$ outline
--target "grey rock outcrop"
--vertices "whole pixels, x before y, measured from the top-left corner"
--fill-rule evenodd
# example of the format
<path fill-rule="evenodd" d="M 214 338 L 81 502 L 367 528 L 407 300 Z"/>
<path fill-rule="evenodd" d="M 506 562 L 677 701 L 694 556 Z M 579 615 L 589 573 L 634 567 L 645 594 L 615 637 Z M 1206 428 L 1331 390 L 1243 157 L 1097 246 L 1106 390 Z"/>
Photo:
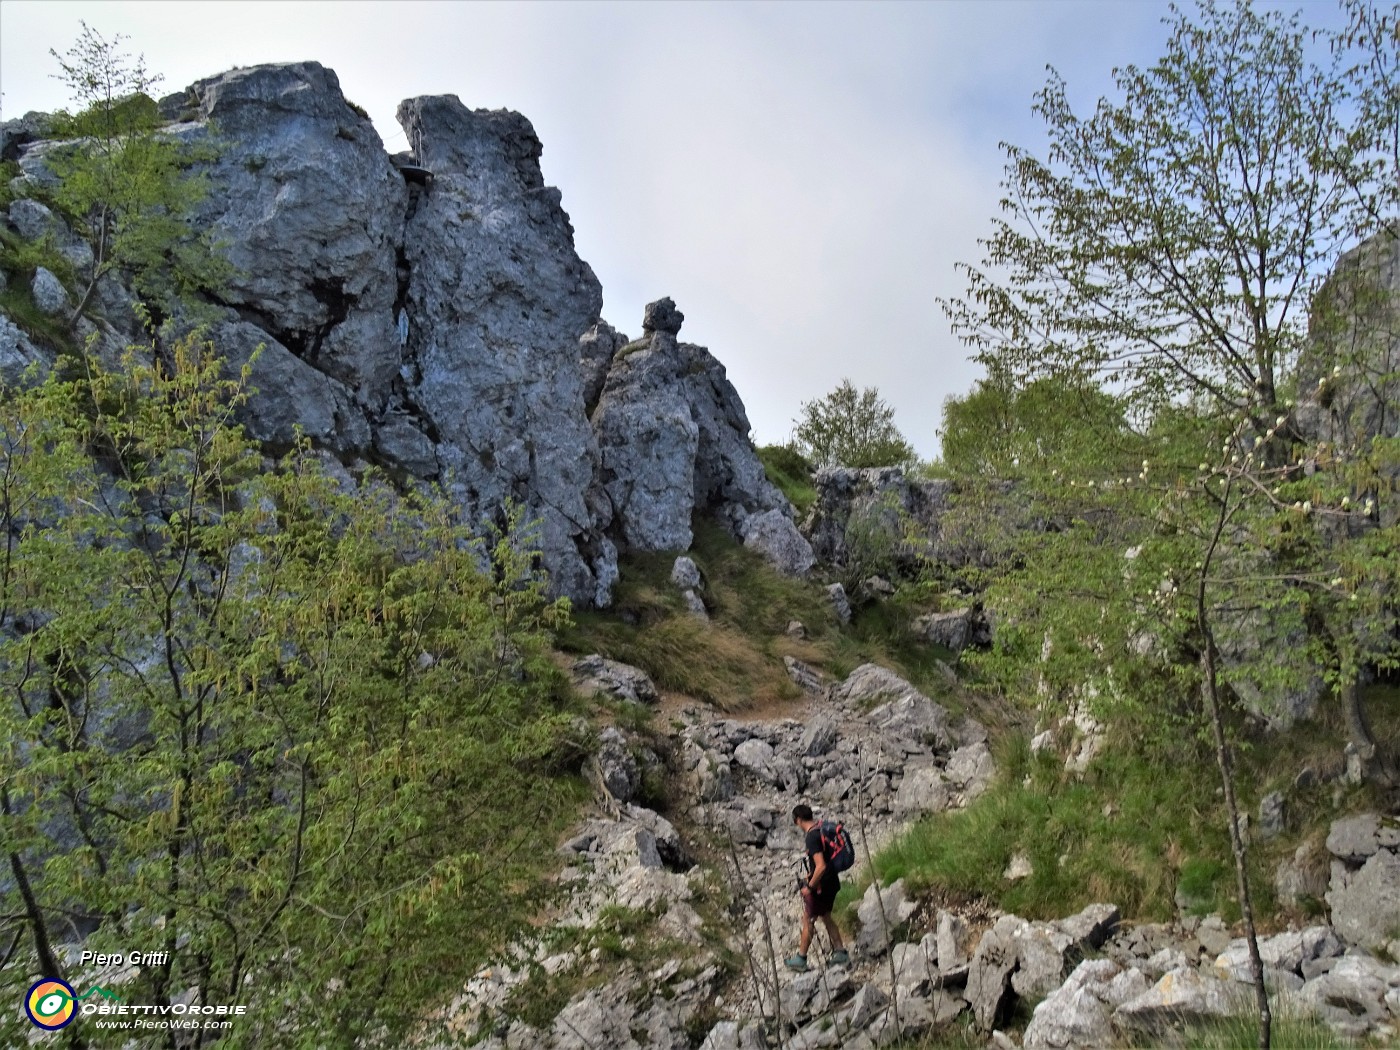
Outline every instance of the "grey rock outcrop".
<path fill-rule="evenodd" d="M 1344 448 L 1362 446 L 1375 439 L 1392 439 L 1400 435 L 1400 419 L 1394 409 L 1400 398 L 1400 343 L 1396 295 L 1400 290 L 1400 240 L 1393 226 L 1342 255 L 1317 297 L 1309 343 L 1297 366 L 1298 385 L 1303 394 L 1290 422 L 1306 440 L 1341 444 Z M 1373 520 L 1388 526 L 1400 518 L 1400 503 L 1390 498 L 1377 503 Z M 1380 468 L 1393 479 L 1398 469 L 1393 464 Z M 1355 516 L 1348 527 L 1370 527 Z"/>
<path fill-rule="evenodd" d="M 860 932 L 856 942 L 856 950 L 863 954 L 880 955 L 887 951 L 894 942 L 896 933 L 916 910 L 916 905 L 907 898 L 904 882 L 901 878 L 887 887 L 880 887 L 874 883 L 869 887 L 858 909 Z"/>
<path fill-rule="evenodd" d="M 917 618 L 912 625 L 913 634 L 921 640 L 957 653 L 967 646 L 972 638 L 973 611 L 969 606 L 947 612 L 928 614 Z"/>
<path fill-rule="evenodd" d="M 529 122 L 517 113 L 470 110 L 452 95 L 407 99 L 397 111 L 418 162 L 434 171 L 432 190 L 418 198 L 407 217 L 401 254 L 409 275 L 401 298 L 412 328 L 402 362 L 392 362 L 408 386 L 407 415 L 421 417 L 425 432 L 437 436 L 446 489 L 462 504 L 486 515 L 523 494 L 529 514 L 540 521 L 540 542 L 557 591 L 602 605 L 615 573 L 615 554 L 588 499 L 597 468 L 596 445 L 584 414 L 583 376 L 578 367 L 579 337 L 597 321 L 602 291 L 590 268 L 575 254 L 571 227 L 558 190 L 545 186 L 538 165 L 542 147 Z"/>
<path fill-rule="evenodd" d="M 716 519 L 737 538 L 743 538 L 750 517 L 772 511 L 791 512 L 786 500 L 768 481 L 748 436 L 749 424 L 743 407 L 721 364 L 705 348 L 676 341 L 680 312 L 652 303 L 648 313 L 660 324 L 642 339 L 615 352 L 592 418 L 601 458 L 602 487 L 611 509 L 611 532 L 623 546 L 641 550 L 687 550 L 691 544 L 691 516 L 698 512 Z"/>
<path fill-rule="evenodd" d="M 1356 865 L 1362 864 L 1382 849 L 1393 850 L 1400 849 L 1400 822 L 1384 820 L 1376 813 L 1364 813 L 1334 821 L 1330 827 L 1326 842 L 1327 851 L 1347 864 Z"/>
<path fill-rule="evenodd" d="M 0 161 L 17 161 L 21 155 L 23 147 L 42 139 L 48 131 L 53 119 L 50 114 L 34 111 L 30 111 L 20 117 L 0 123 Z"/>
<path fill-rule="evenodd" d="M 998 1025 L 1009 1008 L 1011 1000 L 1011 978 L 1017 964 L 1019 946 L 1017 941 L 1029 924 L 1012 914 L 1000 917 L 990 931 L 984 934 L 972 959 L 967 981 L 967 997 L 979 1028 L 988 1032 Z"/>
<path fill-rule="evenodd" d="M 236 369 L 261 345 L 241 422 L 275 454 L 290 445 L 297 429 L 353 474 L 377 465 L 397 484 L 438 481 L 472 527 L 501 527 L 513 505 L 532 526 L 552 591 L 585 606 L 608 604 L 617 575 L 617 543 L 645 550 L 689 547 L 692 515 L 709 515 L 740 540 L 752 515 L 792 515 L 786 499 L 768 483 L 752 445 L 743 405 L 719 362 L 705 349 L 675 341 L 684 315 L 666 298 L 648 306 L 644 339 L 634 344 L 600 318 L 601 289 L 590 267 L 578 257 L 559 191 L 544 184 L 539 164 L 542 147 L 528 120 L 514 112 L 471 110 L 452 95 L 409 99 L 397 111 L 411 150 L 391 159 L 369 119 L 343 97 L 335 73 L 313 61 L 241 68 L 199 81 L 159 103 L 169 136 L 199 144 L 217 127 L 218 157 L 204 166 L 211 188 L 194 219 L 227 249 L 231 272 L 214 305 L 213 337 Z M 0 128 L 0 149 L 23 170 L 8 218 L 23 237 L 53 236 L 79 272 L 92 256 L 45 206 L 24 194 L 56 182 L 51 157 L 64 145 L 38 140 L 44 121 L 34 114 Z M 93 301 L 107 313 L 115 345 L 141 337 L 127 290 L 107 279 Z M 70 308 L 57 279 L 41 272 L 33 290 L 42 309 Z M 790 566 L 800 563 L 801 537 L 787 536 L 774 554 Z M 766 519 L 756 535 L 778 535 L 783 525 Z M 432 172 L 426 180 L 406 181 L 409 167 Z"/>

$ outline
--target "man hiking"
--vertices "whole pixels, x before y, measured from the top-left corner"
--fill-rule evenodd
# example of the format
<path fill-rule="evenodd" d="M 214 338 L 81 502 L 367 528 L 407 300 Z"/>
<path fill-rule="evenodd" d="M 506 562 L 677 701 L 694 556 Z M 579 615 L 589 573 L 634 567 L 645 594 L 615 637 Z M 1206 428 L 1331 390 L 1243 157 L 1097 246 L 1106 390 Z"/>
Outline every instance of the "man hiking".
<path fill-rule="evenodd" d="M 786 967 L 799 971 L 807 970 L 807 955 L 814 929 L 814 919 L 821 920 L 831 940 L 833 948 L 831 962 L 844 965 L 850 961 L 840 931 L 830 914 L 840 887 L 839 876 L 827 857 L 823 842 L 821 823 L 815 819 L 812 809 L 807 804 L 799 804 L 793 808 L 793 822 L 804 832 L 804 878 L 800 880 L 799 891 L 803 899 L 804 913 L 798 954 L 785 960 Z"/>

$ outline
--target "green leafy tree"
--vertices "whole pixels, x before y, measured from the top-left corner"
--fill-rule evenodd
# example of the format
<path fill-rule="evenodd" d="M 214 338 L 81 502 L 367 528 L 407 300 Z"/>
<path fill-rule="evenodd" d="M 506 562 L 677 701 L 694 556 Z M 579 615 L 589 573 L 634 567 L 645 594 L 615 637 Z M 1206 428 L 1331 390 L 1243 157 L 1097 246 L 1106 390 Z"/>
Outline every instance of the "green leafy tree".
<path fill-rule="evenodd" d="M 961 479 L 1012 479 L 1027 471 L 1046 471 L 1066 459 L 1082 459 L 1092 448 L 1107 443 L 1114 446 L 1124 445 L 1127 428 L 1120 403 L 1092 381 L 1073 381 L 1057 377 L 1039 378 L 1019 387 L 1010 377 L 996 376 L 980 381 L 972 392 L 962 397 L 951 396 L 944 401 L 941 436 L 943 465 Z"/>
<path fill-rule="evenodd" d="M 84 286 L 71 316 L 72 325 L 83 316 L 104 276 L 119 275 L 148 306 L 169 317 L 178 303 L 190 304 L 197 292 L 220 286 L 229 270 L 206 233 L 193 224 L 192 211 L 207 194 L 207 184 L 195 165 L 212 157 L 211 140 L 176 137 L 162 130 L 163 123 L 150 92 L 162 79 L 148 70 L 143 57 L 126 54 L 121 34 L 107 39 L 85 23 L 76 44 L 64 54 L 52 51 L 76 108 L 72 114 L 60 115 L 55 132 L 73 140 L 68 148 L 54 152 L 50 163 L 58 179 L 53 201 L 84 230 L 94 255 Z"/>
<path fill-rule="evenodd" d="M 400 1045 L 409 1030 L 419 1031 L 534 905 L 528 892 L 581 788 L 571 773 L 582 752 L 571 714 L 559 702 L 546 642 L 567 608 L 547 600 L 519 514 L 483 545 L 433 492 L 399 494 L 373 478 L 347 492 L 302 445 L 265 473 L 257 447 L 232 423 L 244 380 L 221 380 L 222 364 L 197 334 L 175 342 L 159 369 L 133 355 L 112 374 L 90 358 L 85 378 L 10 390 L 0 400 L 0 512 L 6 545 L 0 564 L 0 738 L 0 853 L 6 858 L 3 986 L 13 1002 L 38 975 L 84 980 L 58 946 L 83 936 L 92 951 L 167 953 L 122 987 L 126 1001 L 164 1005 L 191 990 L 196 1003 L 249 1006 L 220 1046 Z M 67 1031 L 71 1045 L 118 1045 L 131 1034 L 98 1030 L 80 1020 Z M 17 1045 L 26 1037 L 22 1015 L 0 1019 L 0 1041 Z"/>
<path fill-rule="evenodd" d="M 970 292 L 944 308 L 990 374 L 1027 393 L 1041 383 L 1102 382 L 1120 398 L 1140 437 L 1141 468 L 1128 472 L 1113 449 L 1071 444 L 1060 467 L 1037 475 L 1046 496 L 1060 500 L 1068 528 L 1027 541 L 1042 556 L 1018 580 L 1023 612 L 1035 607 L 1056 617 L 1043 639 L 1018 638 L 1023 659 L 1038 656 L 1043 677 L 1059 664 L 1068 680 L 1096 663 L 1102 701 L 1131 707 L 1130 680 L 1146 694 L 1151 673 L 1189 688 L 1219 764 L 1260 1012 L 1260 1044 L 1268 1046 L 1271 1021 L 1257 951 L 1229 733 L 1229 698 L 1296 688 L 1321 667 L 1348 704 L 1359 703 L 1356 676 L 1365 662 L 1394 663 L 1393 638 L 1357 634 L 1357 612 L 1388 616 L 1384 592 L 1396 569 L 1376 555 L 1395 543 L 1369 503 L 1391 449 L 1372 432 L 1350 447 L 1317 441 L 1295 409 L 1297 365 L 1306 353 L 1320 355 L 1342 372 L 1362 355 L 1324 336 L 1335 311 L 1315 295 L 1344 248 L 1360 239 L 1395 237 L 1395 19 L 1361 3 L 1347 5 L 1352 24 L 1319 59 L 1297 17 L 1205 2 L 1194 17 L 1173 11 L 1165 54 L 1153 67 L 1116 70 L 1117 95 L 1083 118 L 1072 110 L 1064 83 L 1054 74 L 1035 102 L 1051 138 L 1048 158 L 1010 146 L 1005 199 L 981 267 L 966 267 Z M 1242 643 L 1266 623 L 1275 643 L 1240 659 Z M 1353 274 L 1338 301 L 1354 298 L 1364 280 Z"/>
<path fill-rule="evenodd" d="M 916 453 L 893 423 L 893 409 L 883 401 L 875 387 L 868 387 L 858 391 L 848 379 L 822 398 L 803 403 L 799 417 L 795 422 L 794 445 L 814 466 L 841 466 L 861 468 L 912 464 L 916 459 Z"/>

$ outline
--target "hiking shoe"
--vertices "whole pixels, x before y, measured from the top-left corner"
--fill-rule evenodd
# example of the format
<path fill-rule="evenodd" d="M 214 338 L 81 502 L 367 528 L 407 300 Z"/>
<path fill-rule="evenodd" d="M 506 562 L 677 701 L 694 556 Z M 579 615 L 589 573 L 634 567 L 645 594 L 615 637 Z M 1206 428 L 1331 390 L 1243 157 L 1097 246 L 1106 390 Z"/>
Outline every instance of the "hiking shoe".
<path fill-rule="evenodd" d="M 843 949 L 837 949 L 831 953 L 830 960 L 833 964 L 840 965 L 845 965 L 849 963 L 850 959 L 848 952 Z"/>
<path fill-rule="evenodd" d="M 802 972 L 808 970 L 807 958 L 799 954 L 785 959 L 785 966 L 792 970 Z"/>

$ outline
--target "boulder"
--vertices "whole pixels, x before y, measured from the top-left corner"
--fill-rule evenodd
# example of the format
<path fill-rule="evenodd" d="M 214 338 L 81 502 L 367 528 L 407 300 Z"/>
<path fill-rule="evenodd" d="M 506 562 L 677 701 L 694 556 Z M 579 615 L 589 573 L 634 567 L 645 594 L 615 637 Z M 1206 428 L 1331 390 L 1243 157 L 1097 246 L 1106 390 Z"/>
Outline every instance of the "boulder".
<path fill-rule="evenodd" d="M 951 796 L 948 781 L 936 766 L 919 766 L 907 771 L 895 795 L 893 802 L 893 811 L 900 819 L 911 819 L 926 813 L 940 812 L 948 808 Z"/>
<path fill-rule="evenodd" d="M 1400 849 L 1400 825 L 1392 821 L 1383 822 L 1380 816 L 1374 813 L 1366 813 L 1333 821 L 1325 844 L 1329 852 L 1348 864 L 1360 865 L 1383 848 L 1394 850 Z"/>
<path fill-rule="evenodd" d="M 1265 841 L 1272 839 L 1283 833 L 1286 827 L 1286 803 L 1282 792 L 1274 791 L 1267 794 L 1261 800 L 1259 808 L 1258 833 L 1261 839 Z"/>
<path fill-rule="evenodd" d="M 31 366 L 36 366 L 41 378 L 52 364 L 52 356 L 38 347 L 7 317 L 0 313 L 0 383 L 7 387 L 18 386 Z"/>
<path fill-rule="evenodd" d="M 675 558 L 670 575 L 670 580 L 674 585 L 683 590 L 698 590 L 701 586 L 701 574 L 694 560 L 685 555 Z"/>
<path fill-rule="evenodd" d="M 968 949 L 969 928 L 965 920 L 957 913 L 945 910 L 939 912 L 936 934 L 938 970 L 945 974 L 966 966 L 969 960 Z"/>
<path fill-rule="evenodd" d="M 9 222 L 22 239 L 36 241 L 57 228 L 58 221 L 48 207 L 36 200 L 20 198 L 11 202 L 8 211 Z"/>
<path fill-rule="evenodd" d="M 1056 921 L 1055 927 L 1071 938 L 1072 944 L 1080 951 L 1096 950 L 1101 948 L 1116 928 L 1120 920 L 1120 911 L 1114 904 L 1096 903 L 1087 906 L 1078 915 Z"/>
<path fill-rule="evenodd" d="M 814 668 L 807 664 L 790 656 L 784 656 L 784 664 L 789 677 L 803 692 L 813 696 L 823 697 L 827 696 L 830 688 L 823 676 Z"/>
<path fill-rule="evenodd" d="M 1034 923 L 1022 930 L 1016 941 L 1017 956 L 1016 967 L 1012 975 L 1012 987 L 1016 994 L 1025 998 L 1040 999 L 1061 986 L 1081 957 L 1073 939 L 1050 924 Z"/>
<path fill-rule="evenodd" d="M 894 983 L 911 994 L 921 994 L 938 977 L 936 934 L 925 934 L 919 943 L 906 942 L 895 944 L 891 951 L 891 960 L 895 973 Z"/>
<path fill-rule="evenodd" d="M 1125 1031 L 1152 1038 L 1162 1038 L 1180 1030 L 1185 1025 L 1227 1017 L 1247 1009 L 1248 994 L 1240 985 L 1204 975 L 1192 968 L 1173 970 L 1163 976 L 1152 988 L 1122 1004 L 1113 1013 L 1114 1022 Z"/>
<path fill-rule="evenodd" d="M 36 267 L 35 275 L 31 283 L 31 293 L 36 307 L 46 316 L 55 316 L 63 313 L 71 307 L 67 292 L 58 277 L 45 267 Z"/>
<path fill-rule="evenodd" d="M 1291 858 L 1286 858 L 1277 865 L 1274 877 L 1274 885 L 1280 903 L 1287 907 L 1296 908 L 1309 901 L 1318 902 L 1323 900 L 1328 888 L 1329 872 L 1325 863 L 1319 863 L 1314 847 L 1305 842 L 1298 847 Z"/>
<path fill-rule="evenodd" d="M 1005 915 L 998 919 L 995 925 L 983 935 L 972 958 L 967 979 L 966 996 L 979 1029 L 987 1033 L 997 1027 L 1005 1017 L 1011 1002 L 1011 979 L 1018 962 L 1020 936 L 1029 927 L 1025 921 L 1013 915 Z"/>
<path fill-rule="evenodd" d="M 1323 1020 L 1347 1036 L 1362 1037 L 1371 1026 L 1387 1019 L 1389 1012 L 1386 998 L 1393 988 L 1400 987 L 1400 970 L 1383 964 L 1368 956 L 1347 956 L 1337 960 L 1329 970 L 1304 984 L 1298 995 L 1301 1002 L 1314 1008 Z"/>
<path fill-rule="evenodd" d="M 641 785 L 641 774 L 636 761 L 629 749 L 623 736 L 615 727 L 607 727 L 600 733 L 598 750 L 595 760 L 601 781 L 606 791 L 617 801 L 625 803 L 634 800 Z"/>
<path fill-rule="evenodd" d="M 1331 887 L 1325 897 L 1332 910 L 1333 925 L 1338 935 L 1348 943 L 1371 949 L 1384 947 L 1400 928 L 1400 855 L 1383 849 L 1372 855 L 1358 871 L 1349 874 L 1338 866 L 1334 868 Z"/>
<path fill-rule="evenodd" d="M 734 750 L 734 763 L 748 771 L 761 781 L 780 789 L 800 787 L 795 766 L 784 756 L 779 755 L 772 746 L 765 741 L 756 738 L 744 741 Z"/>
<path fill-rule="evenodd" d="M 963 804 L 970 802 L 984 792 L 990 785 L 996 771 L 995 762 L 986 744 L 979 742 L 956 749 L 949 757 L 944 773 L 947 780 L 959 790 Z"/>
<path fill-rule="evenodd" d="M 843 968 L 835 968 L 830 970 L 811 970 L 797 975 L 782 987 L 779 998 L 783 1017 L 790 1022 L 799 1023 L 811 1017 L 823 1015 L 850 993 L 852 981 Z"/>
<path fill-rule="evenodd" d="M 780 510 L 774 509 L 748 517 L 744 527 L 744 546 L 763 555 L 781 574 L 796 577 L 805 576 L 815 562 L 810 546 L 790 519 Z"/>
<path fill-rule="evenodd" d="M 947 612 L 928 614 L 914 619 L 911 629 L 916 638 L 926 643 L 958 653 L 970 643 L 973 619 L 973 611 L 969 606 Z"/>
<path fill-rule="evenodd" d="M 866 1028 L 889 1003 L 889 996 L 876 985 L 866 984 L 856 993 L 848 1012 L 843 1019 L 848 1030 L 858 1031 Z"/>
<path fill-rule="evenodd" d="M 1342 954 L 1343 947 L 1328 926 L 1314 926 L 1298 931 L 1290 931 L 1259 939 L 1258 944 L 1261 961 L 1267 969 L 1301 975 L 1305 963 Z M 1232 941 L 1228 948 L 1217 956 L 1214 963 L 1217 975 L 1233 980 L 1247 982 L 1253 980 L 1246 939 L 1241 938 Z"/>
<path fill-rule="evenodd" d="M 843 624 L 849 624 L 852 617 L 852 609 L 844 588 L 840 582 L 828 585 L 826 590 L 833 609 L 839 622 Z"/>
<path fill-rule="evenodd" d="M 712 1028 L 701 1045 L 699 1050 L 765 1050 L 766 1044 L 762 1034 L 762 1026 L 757 1022 L 742 1023 L 734 1021 L 721 1021 Z"/>
<path fill-rule="evenodd" d="M 798 745 L 798 754 L 807 757 L 816 757 L 827 754 L 831 750 L 837 739 L 837 726 L 830 718 L 818 716 L 805 729 Z M 793 673 L 790 665 L 789 672 Z"/>
<path fill-rule="evenodd" d="M 571 668 L 574 685 L 584 693 L 594 695 L 604 694 L 635 703 L 650 704 L 659 701 L 659 694 L 648 675 L 640 669 L 624 663 L 607 659 L 597 653 L 575 661 Z"/>
<path fill-rule="evenodd" d="M 642 325 L 644 333 L 664 332 L 674 336 L 679 333 L 684 320 L 684 314 L 678 310 L 672 299 L 665 297 L 646 305 Z"/>
<path fill-rule="evenodd" d="M 868 888 L 857 910 L 860 927 L 855 943 L 855 952 L 870 956 L 880 955 L 889 949 L 899 928 L 908 921 L 917 909 L 916 904 L 907 899 L 903 878 L 882 889 L 874 882 Z"/>
<path fill-rule="evenodd" d="M 1112 1010 L 1146 992 L 1148 988 L 1147 979 L 1136 970 L 1122 968 L 1107 958 L 1083 961 L 1062 985 L 1036 1006 L 1032 1019 L 1024 1034 L 1023 1046 L 1029 1050 L 1078 1050 L 1082 1048 L 1107 1048 L 1121 1045 L 1121 1040 L 1112 1024 Z"/>

